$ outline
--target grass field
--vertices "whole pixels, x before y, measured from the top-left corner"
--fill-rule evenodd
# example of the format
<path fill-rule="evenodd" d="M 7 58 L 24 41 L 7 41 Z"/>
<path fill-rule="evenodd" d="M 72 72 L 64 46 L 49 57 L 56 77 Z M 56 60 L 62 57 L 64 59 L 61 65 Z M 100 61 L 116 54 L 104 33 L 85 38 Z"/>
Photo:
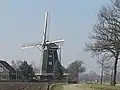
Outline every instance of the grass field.
<path fill-rule="evenodd" d="M 64 90 L 62 86 L 63 85 L 55 84 L 57 85 L 53 85 L 51 88 L 51 90 Z"/>
<path fill-rule="evenodd" d="M 73 84 L 61 85 L 57 85 L 59 84 L 55 85 L 54 86 L 52 89 L 53 90 L 120 90 L 120 86 L 119 85 L 115 86 L 106 85 L 94 84 Z"/>
<path fill-rule="evenodd" d="M 112 86 L 104 84 L 105 85 L 95 84 L 85 84 L 78 87 L 85 89 L 86 89 L 90 90 L 88 89 L 93 90 L 120 90 L 120 86 Z"/>

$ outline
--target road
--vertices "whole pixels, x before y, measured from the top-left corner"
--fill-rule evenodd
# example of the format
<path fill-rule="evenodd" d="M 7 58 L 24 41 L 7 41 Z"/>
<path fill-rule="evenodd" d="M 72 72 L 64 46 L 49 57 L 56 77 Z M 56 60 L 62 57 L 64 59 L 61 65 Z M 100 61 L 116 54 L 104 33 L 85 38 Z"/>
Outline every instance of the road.
<path fill-rule="evenodd" d="M 81 89 L 79 84 L 69 84 L 67 85 L 63 85 L 64 90 L 87 90 L 83 88 L 82 87 Z"/>

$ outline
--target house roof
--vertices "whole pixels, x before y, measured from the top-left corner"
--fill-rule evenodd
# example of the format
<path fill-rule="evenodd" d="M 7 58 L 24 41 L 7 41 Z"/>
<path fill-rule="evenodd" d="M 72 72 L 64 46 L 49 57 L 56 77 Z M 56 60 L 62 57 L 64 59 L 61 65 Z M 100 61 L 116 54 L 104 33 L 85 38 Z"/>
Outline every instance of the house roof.
<path fill-rule="evenodd" d="M 0 63 L 7 69 L 11 72 L 15 73 L 15 71 L 6 61 L 0 60 Z"/>

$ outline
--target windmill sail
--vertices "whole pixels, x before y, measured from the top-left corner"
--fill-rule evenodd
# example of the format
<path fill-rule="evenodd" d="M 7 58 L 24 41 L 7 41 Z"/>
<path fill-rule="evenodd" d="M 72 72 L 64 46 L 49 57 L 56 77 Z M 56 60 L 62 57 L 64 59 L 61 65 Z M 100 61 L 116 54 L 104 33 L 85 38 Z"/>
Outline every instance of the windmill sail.
<path fill-rule="evenodd" d="M 22 45 L 22 49 L 31 48 L 43 45 L 40 43 L 42 42 L 37 42 L 39 43 L 32 43 L 24 44 Z"/>
<path fill-rule="evenodd" d="M 43 44 L 45 44 L 46 40 L 46 36 L 48 25 L 48 12 L 46 12 L 45 15 L 45 21 L 43 34 Z"/>

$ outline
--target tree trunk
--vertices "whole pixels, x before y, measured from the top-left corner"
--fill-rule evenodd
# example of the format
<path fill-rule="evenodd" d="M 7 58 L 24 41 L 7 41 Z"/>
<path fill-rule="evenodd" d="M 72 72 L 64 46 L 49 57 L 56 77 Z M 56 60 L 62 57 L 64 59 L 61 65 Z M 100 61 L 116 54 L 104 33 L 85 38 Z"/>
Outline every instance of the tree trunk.
<path fill-rule="evenodd" d="M 110 85 L 112 85 L 113 81 L 112 79 L 112 75 L 110 75 Z"/>
<path fill-rule="evenodd" d="M 79 81 L 79 73 L 76 74 L 77 84 Z"/>
<path fill-rule="evenodd" d="M 77 72 L 76 74 L 77 84 L 79 80 L 78 81 L 79 77 L 79 68 L 77 66 Z"/>
<path fill-rule="evenodd" d="M 115 86 L 116 82 L 117 69 L 118 57 L 119 53 L 118 52 L 115 58 L 114 69 L 114 70 L 113 83 L 112 85 Z"/>
<path fill-rule="evenodd" d="M 111 79 L 110 82 L 111 86 L 113 82 L 113 69 L 110 76 L 111 76 L 110 79 Z"/>
<path fill-rule="evenodd" d="M 103 82 L 103 68 L 102 66 L 101 75 L 101 79 L 100 84 L 104 83 Z"/>

